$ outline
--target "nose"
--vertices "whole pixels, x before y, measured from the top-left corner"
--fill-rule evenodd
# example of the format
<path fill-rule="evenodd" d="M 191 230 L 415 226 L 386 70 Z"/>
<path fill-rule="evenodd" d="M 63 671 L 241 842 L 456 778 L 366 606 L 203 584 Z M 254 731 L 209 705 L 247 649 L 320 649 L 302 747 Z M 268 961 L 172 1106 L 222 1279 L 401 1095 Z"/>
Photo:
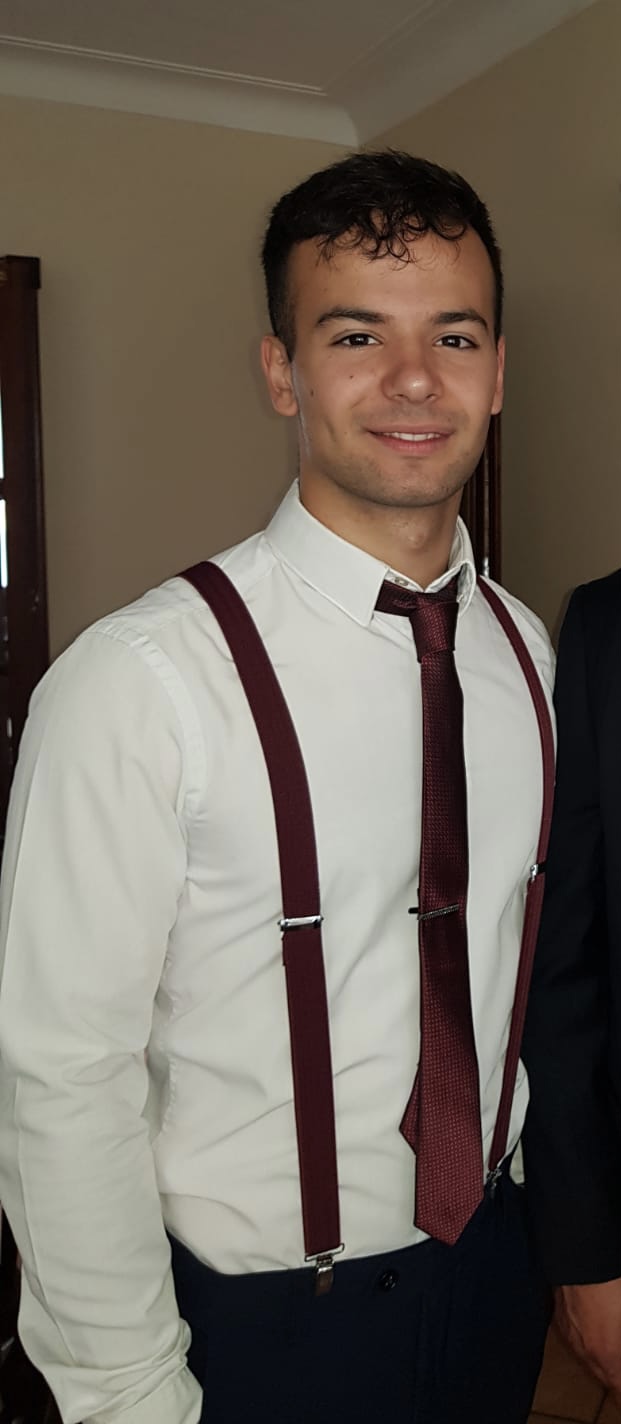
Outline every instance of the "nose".
<path fill-rule="evenodd" d="M 392 399 L 405 399 L 417 403 L 426 401 L 440 394 L 441 383 L 436 363 L 433 359 L 433 350 L 417 343 L 408 342 L 391 353 L 391 357 L 385 372 L 383 384 L 385 394 Z"/>

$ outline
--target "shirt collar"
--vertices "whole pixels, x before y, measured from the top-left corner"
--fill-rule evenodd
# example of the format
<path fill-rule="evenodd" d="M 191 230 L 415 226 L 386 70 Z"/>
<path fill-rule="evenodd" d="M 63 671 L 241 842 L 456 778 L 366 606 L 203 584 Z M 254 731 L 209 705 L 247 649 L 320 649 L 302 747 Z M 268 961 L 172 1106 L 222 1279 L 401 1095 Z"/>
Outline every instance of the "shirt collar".
<path fill-rule="evenodd" d="M 297 480 L 290 488 L 265 531 L 265 537 L 276 557 L 291 568 L 307 583 L 363 626 L 370 623 L 382 582 L 387 578 L 418 591 L 420 586 L 362 550 L 339 537 L 311 515 L 300 502 Z M 451 553 L 450 568 L 430 585 L 427 591 L 432 592 L 443 588 L 455 575 L 459 575 L 458 592 L 459 611 L 463 612 L 469 606 L 476 587 L 476 572 L 470 538 L 462 520 L 458 518 Z"/>

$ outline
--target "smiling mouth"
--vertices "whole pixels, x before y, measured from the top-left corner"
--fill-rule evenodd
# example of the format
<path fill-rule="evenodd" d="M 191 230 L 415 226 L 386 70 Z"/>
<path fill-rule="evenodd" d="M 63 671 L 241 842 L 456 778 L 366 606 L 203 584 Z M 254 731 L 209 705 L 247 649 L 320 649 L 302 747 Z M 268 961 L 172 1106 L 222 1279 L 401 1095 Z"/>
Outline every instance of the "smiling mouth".
<path fill-rule="evenodd" d="M 387 445 L 416 451 L 421 454 L 430 451 L 435 445 L 448 439 L 450 432 L 446 431 L 406 431 L 377 429 L 368 431 L 370 434 Z"/>
<path fill-rule="evenodd" d="M 421 443 L 445 438 L 443 434 L 439 432 L 418 432 L 414 433 L 390 431 L 380 431 L 375 433 L 390 438 L 410 443 Z"/>

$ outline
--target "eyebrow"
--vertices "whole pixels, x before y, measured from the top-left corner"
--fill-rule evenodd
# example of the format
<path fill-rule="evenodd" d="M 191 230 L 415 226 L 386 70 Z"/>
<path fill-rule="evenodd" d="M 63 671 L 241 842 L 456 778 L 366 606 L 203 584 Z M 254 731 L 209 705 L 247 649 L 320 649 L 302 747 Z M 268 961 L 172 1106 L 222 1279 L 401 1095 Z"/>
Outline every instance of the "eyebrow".
<path fill-rule="evenodd" d="M 337 305 L 322 313 L 317 320 L 316 326 L 319 327 L 331 321 L 340 320 L 351 320 L 370 325 L 379 325 L 385 322 L 386 318 L 382 313 L 365 308 L 341 306 Z"/>
<path fill-rule="evenodd" d="M 380 312 L 365 308 L 336 305 L 321 314 L 315 325 L 319 327 L 332 321 L 347 320 L 375 326 L 384 325 L 390 318 Z M 432 318 L 432 325 L 437 326 L 452 325 L 469 322 L 479 324 L 487 333 L 489 329 L 488 322 L 475 308 L 469 307 L 464 309 L 443 311 L 435 313 Z"/>
<path fill-rule="evenodd" d="M 438 326 L 451 325 L 467 322 L 475 323 L 481 326 L 487 331 L 489 330 L 488 323 L 484 317 L 475 309 L 470 307 L 459 310 L 442 311 L 435 314 L 432 319 L 434 325 Z"/>

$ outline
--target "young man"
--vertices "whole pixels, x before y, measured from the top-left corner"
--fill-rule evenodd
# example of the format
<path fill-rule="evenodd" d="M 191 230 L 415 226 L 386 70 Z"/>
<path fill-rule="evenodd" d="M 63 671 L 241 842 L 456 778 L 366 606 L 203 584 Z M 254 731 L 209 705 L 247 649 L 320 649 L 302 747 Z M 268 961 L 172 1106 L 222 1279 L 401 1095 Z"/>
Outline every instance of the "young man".
<path fill-rule="evenodd" d="M 404 154 L 358 154 L 311 178 L 275 206 L 264 245 L 272 331 L 261 351 L 273 406 L 298 424 L 299 477 L 266 530 L 215 560 L 242 596 L 266 647 L 299 739 L 312 809 L 279 704 L 269 703 L 260 743 L 227 639 L 193 584 L 179 577 L 87 632 L 50 672 L 34 699 L 13 795 L 4 884 L 5 964 L 0 1009 L 4 1087 L 0 1187 L 24 1259 L 23 1341 L 50 1380 L 66 1420 L 108 1424 L 365 1423 L 385 1414 L 398 1424 L 524 1424 L 538 1369 L 549 1308 L 506 1163 L 521 1129 L 527 1094 L 523 1071 L 511 1086 L 498 1166 L 493 1148 L 520 946 L 526 882 L 536 856 L 541 816 L 541 747 L 530 694 L 512 645 L 477 584 L 468 534 L 457 518 L 462 491 L 483 450 L 490 416 L 502 406 L 501 262 L 486 209 L 462 178 Z M 549 695 L 551 650 L 538 620 L 503 593 L 535 668 Z M 268 674 L 255 669 L 249 689 L 267 698 Z"/>
<path fill-rule="evenodd" d="M 533 1092 L 525 1133 L 529 1203 L 548 1278 L 557 1285 L 557 1319 L 570 1344 L 621 1402 L 621 1042 L 619 1031 L 621 1020 L 621 839 L 618 826 L 621 777 L 621 570 L 574 591 L 561 632 L 555 697 L 559 732 L 558 773 L 546 891 L 524 1047 Z"/>

